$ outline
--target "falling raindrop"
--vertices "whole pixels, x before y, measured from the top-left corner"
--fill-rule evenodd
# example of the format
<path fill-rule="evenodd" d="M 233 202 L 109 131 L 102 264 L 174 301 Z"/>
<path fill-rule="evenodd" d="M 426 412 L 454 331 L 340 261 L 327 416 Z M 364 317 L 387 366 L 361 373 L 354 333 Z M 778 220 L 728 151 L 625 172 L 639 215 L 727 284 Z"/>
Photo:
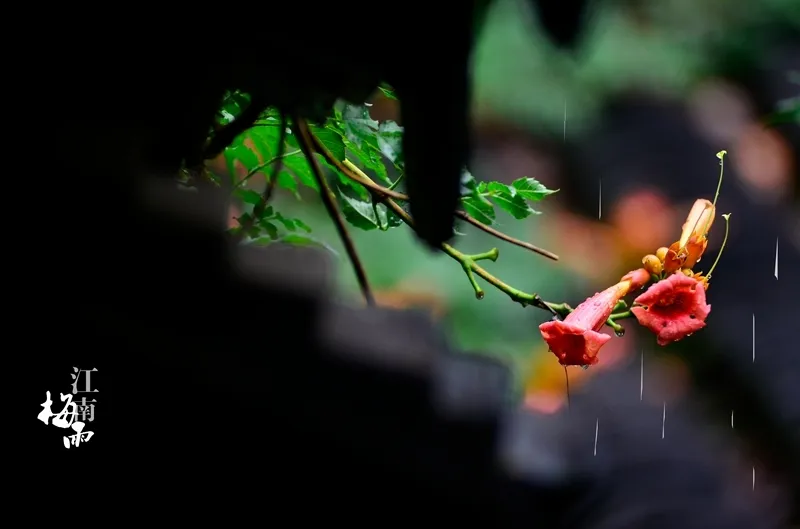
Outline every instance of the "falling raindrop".
<path fill-rule="evenodd" d="M 593 455 L 596 456 L 597 452 L 597 444 L 599 428 L 599 417 L 596 421 L 596 426 L 595 435 L 594 446 Z"/>
<path fill-rule="evenodd" d="M 662 437 L 660 438 L 664 439 L 665 437 L 665 426 L 666 408 L 666 404 L 665 400 L 663 405 L 662 422 Z"/>
<path fill-rule="evenodd" d="M 752 321 L 752 358 L 753 364 L 755 361 L 756 354 L 756 350 L 755 343 L 756 343 L 755 330 L 756 323 L 755 319 L 755 315 L 753 312 Z"/>
<path fill-rule="evenodd" d="M 598 211 L 598 219 L 601 219 L 602 213 L 602 179 L 599 179 L 599 190 Z"/>
<path fill-rule="evenodd" d="M 778 245 L 779 241 L 776 237 L 775 261 L 774 275 L 777 281 L 778 278 Z"/>

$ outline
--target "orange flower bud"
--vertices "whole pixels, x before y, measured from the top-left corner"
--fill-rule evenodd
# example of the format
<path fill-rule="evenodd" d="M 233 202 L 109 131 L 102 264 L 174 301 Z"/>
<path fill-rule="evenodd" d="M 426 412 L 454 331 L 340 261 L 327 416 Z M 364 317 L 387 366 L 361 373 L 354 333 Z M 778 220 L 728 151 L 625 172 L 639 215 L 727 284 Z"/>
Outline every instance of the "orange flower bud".
<path fill-rule="evenodd" d="M 663 268 L 661 260 L 655 255 L 650 254 L 645 256 L 642 260 L 642 263 L 645 269 L 651 274 L 659 276 L 661 273 Z"/>
<path fill-rule="evenodd" d="M 667 247 L 660 247 L 656 252 L 656 254 L 655 254 L 659 261 L 663 264 L 666 258 L 667 254 L 669 250 Z"/>
<path fill-rule="evenodd" d="M 691 269 L 700 259 L 707 246 L 707 235 L 713 223 L 715 214 L 715 206 L 709 201 L 705 199 L 698 199 L 695 202 L 683 226 L 679 245 L 680 249 L 679 254 L 684 257 L 684 266 Z"/>
<path fill-rule="evenodd" d="M 706 199 L 697 199 L 694 204 L 683 226 L 680 239 L 668 248 L 662 261 L 664 265 L 664 270 L 668 275 L 684 268 L 691 269 L 699 261 L 707 246 L 707 234 L 713 223 L 715 214 L 715 205 Z"/>
<path fill-rule="evenodd" d="M 691 238 L 694 237 L 698 240 L 705 239 L 713 223 L 715 214 L 715 207 L 713 203 L 706 199 L 697 199 L 694 204 L 682 228 L 681 237 L 679 241 L 679 245 L 682 249 L 689 243 Z"/>

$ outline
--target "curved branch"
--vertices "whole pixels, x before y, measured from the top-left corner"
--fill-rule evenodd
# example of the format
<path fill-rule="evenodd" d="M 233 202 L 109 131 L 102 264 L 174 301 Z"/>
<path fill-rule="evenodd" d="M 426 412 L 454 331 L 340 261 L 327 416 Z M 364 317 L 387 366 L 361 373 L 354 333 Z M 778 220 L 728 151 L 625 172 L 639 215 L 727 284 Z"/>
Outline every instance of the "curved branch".
<path fill-rule="evenodd" d="M 485 232 L 511 244 L 527 249 L 533 252 L 553 260 L 559 260 L 558 255 L 529 243 L 512 237 L 501 232 L 481 222 L 463 211 L 458 210 L 454 215 L 469 223 Z"/>
<path fill-rule="evenodd" d="M 315 137 L 309 129 L 305 120 L 295 116 L 294 121 L 297 129 L 299 144 L 305 155 L 318 183 L 320 190 L 320 195 L 331 219 L 334 223 L 356 274 L 361 290 L 368 305 L 374 307 L 375 301 L 364 268 L 358 256 L 354 243 L 348 232 L 343 219 L 336 205 L 334 194 L 324 177 L 318 162 L 314 155 L 314 141 Z"/>
<path fill-rule="evenodd" d="M 365 174 L 359 170 L 356 172 L 352 170 L 346 165 L 348 161 L 344 163 L 337 159 L 323 143 L 312 132 L 311 137 L 316 152 L 323 156 L 328 163 L 335 167 L 343 174 L 352 180 L 362 185 L 370 191 L 384 197 L 388 197 L 408 202 L 409 198 L 407 195 L 382 187 L 375 183 Z M 351 163 L 350 167 L 355 167 Z"/>

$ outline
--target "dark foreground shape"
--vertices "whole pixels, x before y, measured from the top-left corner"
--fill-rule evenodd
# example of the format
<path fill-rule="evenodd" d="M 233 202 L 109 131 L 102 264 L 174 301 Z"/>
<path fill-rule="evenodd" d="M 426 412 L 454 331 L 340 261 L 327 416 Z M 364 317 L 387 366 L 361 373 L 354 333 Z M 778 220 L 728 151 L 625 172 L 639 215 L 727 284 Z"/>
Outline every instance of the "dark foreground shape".
<path fill-rule="evenodd" d="M 108 258 L 95 272 L 96 289 L 83 282 L 59 328 L 60 350 L 49 350 L 32 402 L 43 402 L 45 387 L 53 393 L 54 411 L 61 410 L 57 393 L 70 391 L 72 367 L 97 368 L 91 383 L 98 391 L 95 421 L 87 423 L 96 436 L 80 446 L 64 449 L 61 430 L 36 421 L 30 439 L 39 454 L 35 474 L 53 485 L 70 478 L 92 492 L 94 499 L 142 514 L 177 513 L 187 522 L 202 521 L 217 509 L 259 520 L 300 520 L 317 514 L 330 522 L 373 524 L 388 520 L 418 524 L 432 517 L 455 524 L 480 524 L 487 527 L 542 527 L 778 528 L 783 510 L 762 508 L 756 500 L 730 501 L 748 490 L 729 465 L 727 442 L 709 436 L 681 410 L 671 410 L 669 444 L 657 442 L 659 409 L 626 399 L 610 389 L 638 383 L 638 373 L 623 372 L 596 387 L 591 395 L 574 397 L 572 414 L 547 418 L 515 410 L 510 401 L 510 374 L 504 366 L 482 356 L 451 351 L 438 329 L 422 314 L 381 309 L 354 309 L 331 302 L 329 266 L 321 253 L 289 247 L 233 247 L 221 232 L 223 204 L 213 193 L 189 194 L 161 180 L 143 180 L 131 199 L 130 215 L 117 223 L 124 236 L 95 246 L 95 255 Z M 601 423 L 596 456 L 592 448 L 595 420 Z M 114 274 L 113 256 L 125 275 Z"/>

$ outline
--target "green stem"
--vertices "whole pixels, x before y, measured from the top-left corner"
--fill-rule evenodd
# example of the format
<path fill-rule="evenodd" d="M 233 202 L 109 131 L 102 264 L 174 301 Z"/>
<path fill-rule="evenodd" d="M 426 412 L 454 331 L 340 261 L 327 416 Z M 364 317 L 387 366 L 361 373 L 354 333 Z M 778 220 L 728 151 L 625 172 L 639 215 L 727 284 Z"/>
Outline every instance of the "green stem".
<path fill-rule="evenodd" d="M 473 257 L 462 253 L 446 243 L 442 245 L 442 250 L 448 255 L 460 263 L 464 268 L 469 270 L 471 274 L 477 275 L 495 287 L 508 295 L 512 300 L 525 306 L 530 305 L 547 310 L 556 315 L 559 315 L 553 309 L 536 294 L 529 294 L 515 288 L 507 284 L 491 274 L 476 263 Z M 495 252 L 490 251 L 477 255 L 488 259 L 490 254 L 494 254 Z"/>
<path fill-rule="evenodd" d="M 469 255 L 470 256 L 466 256 L 473 261 L 488 260 L 495 262 L 499 256 L 499 250 L 496 248 L 492 248 L 491 250 L 482 253 Z"/>
<path fill-rule="evenodd" d="M 404 175 L 404 173 L 403 173 L 387 188 L 390 190 L 394 190 L 397 186 L 403 179 Z"/>
<path fill-rule="evenodd" d="M 274 156 L 274 157 L 258 165 L 248 172 L 243 179 L 236 183 L 233 189 L 235 190 L 241 187 L 251 178 L 256 174 L 275 162 L 286 157 L 297 154 L 303 152 L 299 149 L 293 151 L 287 152 L 281 155 Z"/>
<path fill-rule="evenodd" d="M 716 191 L 713 203 L 715 207 L 720 191 L 723 178 L 724 168 L 724 157 L 727 153 L 727 151 L 723 150 L 716 154 L 720 161 L 720 173 L 718 181 L 718 185 Z"/>
<path fill-rule="evenodd" d="M 620 336 L 624 334 L 625 330 L 623 326 L 617 323 L 617 319 L 618 320 L 629 318 L 634 316 L 630 310 L 616 313 L 612 313 L 605 324 L 612 328 L 617 335 Z"/>
<path fill-rule="evenodd" d="M 633 316 L 632 312 L 629 310 L 621 312 L 613 312 L 606 321 L 605 324 L 612 328 L 617 334 L 624 334 L 625 330 L 617 321 L 618 320 L 629 318 Z M 565 303 L 555 303 L 545 302 L 551 311 L 558 313 L 562 318 L 566 316 L 574 310 L 572 307 Z M 624 300 L 620 300 L 615 306 L 613 310 L 616 311 L 626 308 L 627 304 Z"/>
<path fill-rule="evenodd" d="M 729 219 L 732 213 L 730 213 L 721 215 L 725 220 L 726 224 L 726 228 L 723 240 L 721 247 L 713 264 L 709 271 L 706 275 L 706 279 L 710 281 L 711 275 L 718 263 L 726 244 L 729 233 Z"/>
<path fill-rule="evenodd" d="M 474 263 L 468 259 L 462 263 L 462 267 L 469 281 L 475 292 L 476 298 L 480 300 L 484 298 L 484 292 L 480 286 L 475 278 L 471 268 Z"/>
<path fill-rule="evenodd" d="M 606 322 L 605 324 L 610 327 L 614 330 L 615 334 L 620 335 L 624 334 L 625 330 L 623 326 L 619 324 L 616 323 L 613 319 L 609 318 Z"/>
<path fill-rule="evenodd" d="M 496 261 L 499 255 L 499 252 L 497 248 L 493 248 L 492 250 L 477 254 L 468 255 L 460 254 L 464 257 L 461 263 L 462 267 L 470 283 L 474 290 L 477 299 L 484 299 L 484 292 L 477 282 L 473 273 L 472 268 L 475 264 L 476 261 L 487 260 Z"/>
<path fill-rule="evenodd" d="M 571 306 L 566 303 L 556 303 L 546 302 L 551 311 L 556 313 L 563 318 L 565 317 L 574 310 Z"/>
<path fill-rule="evenodd" d="M 633 317 L 633 313 L 629 310 L 627 311 L 613 313 L 610 315 L 609 320 L 614 321 L 625 319 Z"/>

